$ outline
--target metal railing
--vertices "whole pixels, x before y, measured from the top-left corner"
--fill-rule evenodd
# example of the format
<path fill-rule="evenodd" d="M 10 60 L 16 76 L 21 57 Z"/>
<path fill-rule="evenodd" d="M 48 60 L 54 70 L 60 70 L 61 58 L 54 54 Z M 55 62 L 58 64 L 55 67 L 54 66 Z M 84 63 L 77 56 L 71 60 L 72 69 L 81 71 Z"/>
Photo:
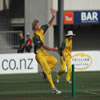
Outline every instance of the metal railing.
<path fill-rule="evenodd" d="M 0 31 L 0 53 L 13 53 L 17 52 L 18 42 L 18 34 L 23 31 Z"/>

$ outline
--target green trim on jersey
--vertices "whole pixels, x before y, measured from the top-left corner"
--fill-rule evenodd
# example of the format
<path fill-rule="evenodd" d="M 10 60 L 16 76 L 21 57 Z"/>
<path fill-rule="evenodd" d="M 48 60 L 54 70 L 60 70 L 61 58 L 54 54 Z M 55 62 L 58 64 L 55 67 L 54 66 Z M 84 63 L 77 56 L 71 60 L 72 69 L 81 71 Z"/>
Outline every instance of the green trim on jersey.
<path fill-rule="evenodd" d="M 36 50 L 40 48 L 42 45 L 43 47 L 43 43 L 40 37 L 40 36 L 35 33 L 34 34 L 33 38 L 34 48 L 34 53 L 36 53 Z M 48 27 L 47 23 L 46 25 L 42 25 L 41 28 L 42 29 L 44 30 L 44 33 L 47 31 Z"/>
<path fill-rule="evenodd" d="M 42 25 L 41 28 L 44 30 L 44 34 L 46 32 L 48 28 L 49 28 L 47 24 L 46 25 Z"/>
<path fill-rule="evenodd" d="M 42 45 L 43 47 L 43 43 L 39 36 L 35 33 L 34 32 L 33 40 L 34 46 L 35 44 L 34 49 L 35 54 L 36 52 L 36 50 L 40 48 Z"/>
<path fill-rule="evenodd" d="M 61 47 L 59 49 L 59 53 L 61 57 L 62 55 L 62 51 L 64 50 L 65 46 L 66 43 L 64 42 L 67 40 L 63 39 L 65 40 L 63 41 Z"/>

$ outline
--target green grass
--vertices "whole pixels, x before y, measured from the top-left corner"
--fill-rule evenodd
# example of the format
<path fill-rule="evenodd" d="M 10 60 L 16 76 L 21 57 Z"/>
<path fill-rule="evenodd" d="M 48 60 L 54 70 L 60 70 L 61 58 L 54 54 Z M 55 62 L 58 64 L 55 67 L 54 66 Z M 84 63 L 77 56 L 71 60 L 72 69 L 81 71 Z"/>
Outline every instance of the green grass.
<path fill-rule="evenodd" d="M 58 95 L 53 94 L 51 93 L 51 89 L 49 84 L 48 81 L 44 81 L 40 73 L 36 74 L 24 74 L 6 75 L 0 75 L 0 100 L 100 100 L 100 72 L 76 72 L 75 75 L 75 89 L 76 93 L 74 94 L 76 95 L 73 99 L 72 94 L 72 88 L 71 84 L 67 84 L 65 80 L 66 74 L 66 73 L 61 77 L 60 82 L 59 84 L 56 84 L 56 80 L 55 75 L 57 73 L 53 73 L 53 79 L 55 84 L 58 89 L 62 91 L 62 94 Z"/>

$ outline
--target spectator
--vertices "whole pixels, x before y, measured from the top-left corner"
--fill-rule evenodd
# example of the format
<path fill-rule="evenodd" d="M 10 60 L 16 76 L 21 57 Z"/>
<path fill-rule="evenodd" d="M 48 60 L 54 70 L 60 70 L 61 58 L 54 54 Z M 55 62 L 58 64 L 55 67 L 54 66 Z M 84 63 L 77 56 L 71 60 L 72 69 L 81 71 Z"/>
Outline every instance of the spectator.
<path fill-rule="evenodd" d="M 24 51 L 24 40 L 23 33 L 21 32 L 19 33 L 19 37 L 18 48 L 17 53 L 23 53 Z"/>
<path fill-rule="evenodd" d="M 25 46 L 25 51 L 27 52 L 31 52 L 32 46 L 32 41 L 30 37 L 30 33 L 28 33 L 30 32 L 26 33 L 27 41 L 26 39 Z"/>

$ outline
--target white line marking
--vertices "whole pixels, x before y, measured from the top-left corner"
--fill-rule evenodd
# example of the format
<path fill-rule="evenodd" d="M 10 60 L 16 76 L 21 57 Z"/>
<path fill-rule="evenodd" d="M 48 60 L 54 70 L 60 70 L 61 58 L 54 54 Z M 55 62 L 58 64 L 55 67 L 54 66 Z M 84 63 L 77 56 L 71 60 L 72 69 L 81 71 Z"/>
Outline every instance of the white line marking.
<path fill-rule="evenodd" d="M 85 93 L 94 94 L 96 95 L 98 93 L 93 92 L 85 91 Z"/>

